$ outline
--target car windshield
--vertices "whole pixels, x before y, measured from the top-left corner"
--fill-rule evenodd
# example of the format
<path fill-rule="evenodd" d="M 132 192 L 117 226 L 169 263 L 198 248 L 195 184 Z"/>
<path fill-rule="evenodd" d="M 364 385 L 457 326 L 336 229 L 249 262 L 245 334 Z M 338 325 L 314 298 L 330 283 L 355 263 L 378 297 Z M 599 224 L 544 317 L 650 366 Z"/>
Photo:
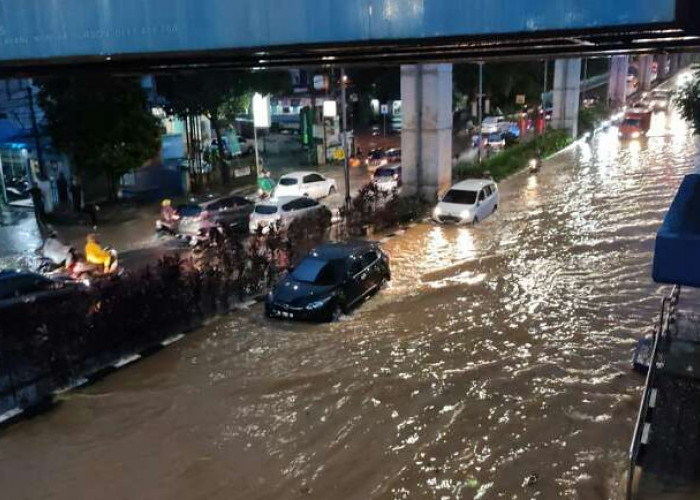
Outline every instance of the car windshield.
<path fill-rule="evenodd" d="M 177 212 L 180 216 L 185 217 L 196 217 L 200 215 L 203 209 L 198 205 L 194 204 L 185 204 L 177 206 Z"/>
<path fill-rule="evenodd" d="M 628 118 L 623 121 L 622 126 L 625 126 L 636 127 L 640 126 L 640 120 L 638 119 L 632 119 Z"/>
<path fill-rule="evenodd" d="M 488 137 L 489 142 L 499 142 L 503 139 L 502 138 L 500 135 L 496 134 L 493 134 Z"/>
<path fill-rule="evenodd" d="M 290 186 L 298 184 L 298 179 L 289 177 L 288 178 L 284 178 L 280 179 L 279 184 L 283 186 Z"/>
<path fill-rule="evenodd" d="M 473 191 L 469 191 L 453 189 L 446 194 L 442 200 L 444 203 L 448 203 L 466 205 L 474 205 L 476 202 L 477 192 Z"/>
<path fill-rule="evenodd" d="M 328 261 L 313 257 L 306 257 L 295 269 L 292 274 L 292 278 L 297 281 L 322 286 L 328 286 L 336 284 L 342 275 L 342 261 Z"/>
<path fill-rule="evenodd" d="M 374 175 L 376 177 L 393 177 L 396 172 L 394 169 L 388 168 L 381 168 L 377 169 Z"/>
<path fill-rule="evenodd" d="M 259 205 L 255 207 L 254 211 L 256 214 L 265 215 L 271 215 L 277 213 L 278 209 L 278 207 L 273 205 Z"/>
<path fill-rule="evenodd" d="M 384 155 L 383 151 L 375 151 L 377 150 L 370 152 L 369 157 L 371 159 L 381 159 Z"/>

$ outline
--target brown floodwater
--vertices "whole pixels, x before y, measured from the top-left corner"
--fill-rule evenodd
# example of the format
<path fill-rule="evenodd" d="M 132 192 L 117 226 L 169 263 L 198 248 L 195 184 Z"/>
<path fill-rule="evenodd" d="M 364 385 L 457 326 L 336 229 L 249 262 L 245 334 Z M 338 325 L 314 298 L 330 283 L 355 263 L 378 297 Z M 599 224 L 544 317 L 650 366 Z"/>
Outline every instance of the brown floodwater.
<path fill-rule="evenodd" d="M 218 320 L 173 346 L 86 389 L 69 393 L 55 410 L 0 433 L 0 496 L 4 499 L 140 499 L 334 499 L 618 499 L 643 380 L 629 369 L 635 341 L 648 330 L 665 288 L 651 282 L 650 270 L 655 234 L 684 174 L 691 172 L 698 144 L 676 116 L 656 115 L 652 137 L 643 142 L 619 143 L 615 129 L 600 135 L 591 145 L 579 144 L 548 162 L 538 176 L 520 174 L 501 184 L 500 212 L 475 228 L 439 227 L 423 222 L 384 244 L 392 259 L 394 282 L 353 314 L 332 325 L 296 324 L 264 320 L 260 306 Z"/>

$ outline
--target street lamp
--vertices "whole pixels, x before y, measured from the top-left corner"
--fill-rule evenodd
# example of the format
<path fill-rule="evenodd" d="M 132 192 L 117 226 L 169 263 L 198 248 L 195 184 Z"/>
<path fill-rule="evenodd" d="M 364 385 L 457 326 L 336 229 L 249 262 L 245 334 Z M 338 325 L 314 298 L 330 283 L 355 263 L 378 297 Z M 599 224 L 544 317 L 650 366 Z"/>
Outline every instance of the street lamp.
<path fill-rule="evenodd" d="M 343 135 L 344 166 L 345 188 L 345 205 L 347 211 L 351 205 L 348 153 L 347 126 L 347 113 L 346 90 L 348 79 L 344 67 L 341 70 L 341 90 L 342 88 L 341 97 L 342 117 Z"/>

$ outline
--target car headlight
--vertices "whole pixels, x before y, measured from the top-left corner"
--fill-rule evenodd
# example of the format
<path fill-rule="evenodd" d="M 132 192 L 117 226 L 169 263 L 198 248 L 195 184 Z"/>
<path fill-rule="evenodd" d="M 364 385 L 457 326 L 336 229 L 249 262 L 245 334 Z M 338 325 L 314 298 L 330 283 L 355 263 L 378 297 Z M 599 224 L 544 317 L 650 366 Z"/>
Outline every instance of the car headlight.
<path fill-rule="evenodd" d="M 472 218 L 472 214 L 471 210 L 464 210 L 466 211 L 462 211 L 460 215 L 462 219 L 470 219 Z"/>
<path fill-rule="evenodd" d="M 436 216 L 436 217 L 441 215 L 442 213 L 442 209 L 439 207 L 435 207 L 434 212 L 433 210 L 433 215 Z"/>
<path fill-rule="evenodd" d="M 641 137 L 641 136 L 640 132 L 633 132 L 631 135 L 632 139 L 637 139 Z"/>
<path fill-rule="evenodd" d="M 307 310 L 314 310 L 319 309 L 327 305 L 331 299 L 333 297 L 327 297 L 323 299 L 309 303 L 306 307 Z"/>

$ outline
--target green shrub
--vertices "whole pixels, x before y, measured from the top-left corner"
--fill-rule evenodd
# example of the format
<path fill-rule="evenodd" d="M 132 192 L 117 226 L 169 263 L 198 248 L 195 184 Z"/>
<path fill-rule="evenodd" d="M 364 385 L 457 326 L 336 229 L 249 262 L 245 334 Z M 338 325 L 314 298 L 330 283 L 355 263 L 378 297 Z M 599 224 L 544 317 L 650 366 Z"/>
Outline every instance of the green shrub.
<path fill-rule="evenodd" d="M 564 131 L 558 130 L 553 130 L 528 142 L 514 146 L 486 160 L 482 164 L 474 163 L 460 163 L 455 166 L 453 173 L 456 180 L 483 176 L 488 171 L 495 180 L 499 181 L 528 165 L 529 160 L 535 157 L 538 149 L 542 158 L 546 158 L 565 148 L 572 142 L 572 138 Z"/>

